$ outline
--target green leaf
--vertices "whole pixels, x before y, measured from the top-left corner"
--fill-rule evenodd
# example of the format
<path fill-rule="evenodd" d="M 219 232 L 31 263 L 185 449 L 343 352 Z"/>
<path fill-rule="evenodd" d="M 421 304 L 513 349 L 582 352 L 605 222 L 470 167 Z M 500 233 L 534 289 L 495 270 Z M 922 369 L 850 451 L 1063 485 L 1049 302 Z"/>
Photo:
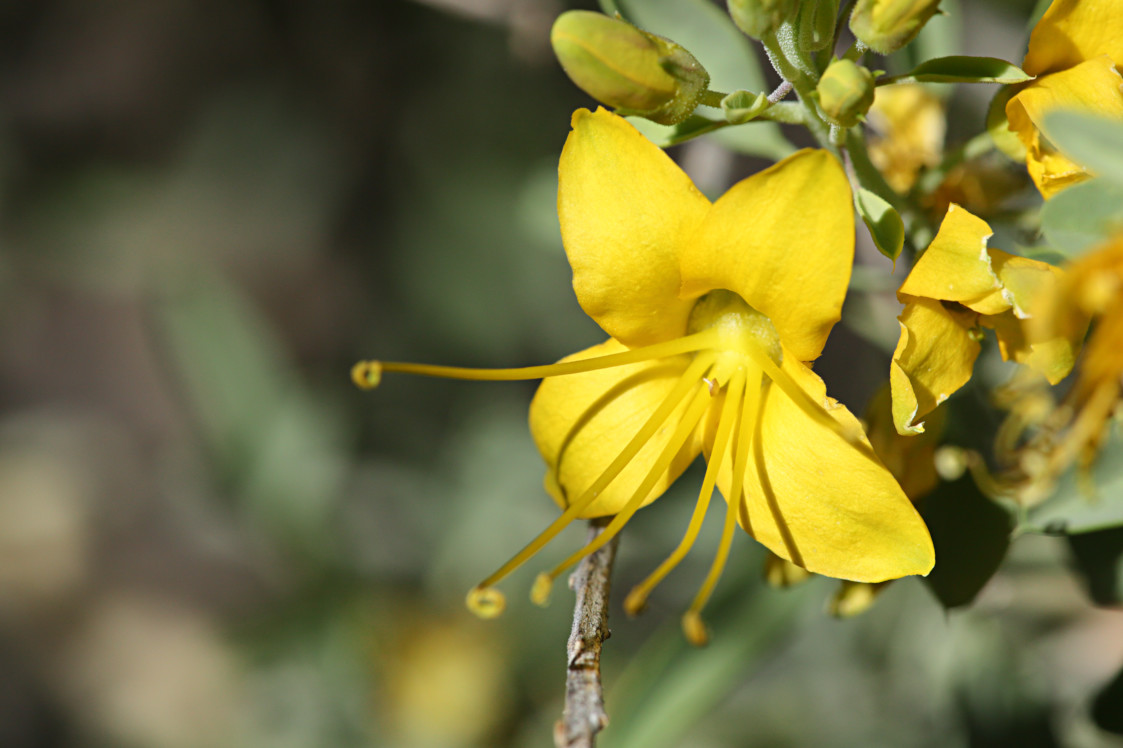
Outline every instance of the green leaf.
<path fill-rule="evenodd" d="M 1123 602 L 1123 527 L 1068 536 L 1067 539 L 1073 554 L 1078 570 L 1084 578 L 1091 598 L 1095 604 L 1103 606 L 1116 606 Z"/>
<path fill-rule="evenodd" d="M 1017 531 L 1051 534 L 1076 534 L 1123 526 L 1123 438 L 1117 426 L 1114 436 L 1106 441 L 1091 472 L 1090 480 L 1082 480 L 1074 469 L 1061 479 L 1052 497 L 1026 511 Z"/>
<path fill-rule="evenodd" d="M 998 58 L 963 56 L 956 55 L 929 60 L 921 64 L 906 74 L 884 78 L 878 81 L 879 86 L 894 83 L 954 83 L 958 82 L 1011 84 L 1025 82 L 1034 78 L 1016 66 Z"/>
<path fill-rule="evenodd" d="M 709 0 L 614 0 L 614 5 L 625 18 L 644 30 L 667 37 L 689 50 L 711 75 L 711 89 L 720 91 L 764 90 L 767 85 L 757 54 L 751 41 L 735 27 L 729 15 Z M 795 149 L 783 136 L 778 126 L 770 122 L 756 122 L 749 127 L 727 128 L 714 135 L 715 140 L 730 149 L 743 153 L 777 159 L 793 153 Z M 652 130 L 644 127 L 645 136 Z M 662 135 L 664 141 L 672 136 Z"/>
<path fill-rule="evenodd" d="M 903 221 L 895 209 L 885 200 L 873 192 L 860 187 L 855 196 L 855 202 L 857 209 L 868 229 L 878 250 L 895 263 L 903 248 L 904 234 Z"/>
<path fill-rule="evenodd" d="M 732 124 L 744 124 L 754 119 L 771 106 L 766 93 L 754 94 L 748 91 L 738 90 L 728 95 L 722 99 L 721 105 L 727 121 Z"/>
<path fill-rule="evenodd" d="M 1044 131 L 1051 142 L 1073 160 L 1087 168 L 1095 174 L 1116 183 L 1123 184 L 1123 121 L 1080 112 L 1060 110 L 1047 114 L 1044 119 Z"/>
<path fill-rule="evenodd" d="M 1045 203 L 1041 212 L 1041 229 L 1049 245 L 1069 256 L 1074 256 L 1104 241 L 1123 226 L 1123 184 L 1098 178 L 1069 187 Z"/>
<path fill-rule="evenodd" d="M 1008 549 L 1013 521 L 1009 513 L 982 494 L 969 476 L 950 483 L 943 483 L 931 494 L 924 498 L 920 506 L 921 514 L 929 528 L 936 551 L 936 566 L 924 580 L 945 608 L 962 606 L 970 603 L 998 568 Z"/>

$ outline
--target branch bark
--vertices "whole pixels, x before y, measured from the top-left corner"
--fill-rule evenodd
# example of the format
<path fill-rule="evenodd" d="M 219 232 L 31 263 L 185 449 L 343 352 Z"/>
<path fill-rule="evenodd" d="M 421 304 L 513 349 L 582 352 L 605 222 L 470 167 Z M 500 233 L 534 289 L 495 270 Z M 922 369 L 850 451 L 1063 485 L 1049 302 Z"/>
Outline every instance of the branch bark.
<path fill-rule="evenodd" d="M 576 595 L 573 625 L 567 647 L 566 699 L 562 719 L 555 724 L 554 739 L 557 748 L 594 748 L 596 736 L 609 722 L 604 708 L 600 669 L 600 656 L 603 642 L 611 635 L 607 623 L 611 576 L 619 539 L 618 535 L 602 548 L 584 559 L 570 578 L 569 583 Z M 605 523 L 595 520 L 590 522 L 589 542 L 603 532 Z"/>

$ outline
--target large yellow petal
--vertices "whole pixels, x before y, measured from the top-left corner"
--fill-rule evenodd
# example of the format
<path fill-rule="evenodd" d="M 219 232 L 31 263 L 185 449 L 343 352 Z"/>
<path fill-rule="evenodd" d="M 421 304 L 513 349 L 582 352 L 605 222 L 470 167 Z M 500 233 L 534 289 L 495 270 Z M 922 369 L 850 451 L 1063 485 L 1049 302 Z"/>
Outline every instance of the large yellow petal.
<path fill-rule="evenodd" d="M 742 527 L 775 554 L 814 573 L 862 582 L 878 582 L 903 576 L 929 573 L 935 561 L 932 543 L 925 524 L 888 470 L 874 457 L 867 441 L 863 452 L 804 411 L 776 385 L 768 385 L 763 393 L 764 400 L 746 473 L 744 497 L 738 516 Z M 836 420 L 851 428 L 859 429 L 853 414 L 825 396 L 825 388 L 818 376 L 791 356 L 785 356 L 784 368 L 813 399 L 826 405 Z M 726 455 L 717 483 L 728 501 L 731 482 L 731 456 Z"/>
<path fill-rule="evenodd" d="M 1082 110 L 1105 116 L 1123 119 L 1123 92 L 1119 91 L 1123 80 L 1109 57 L 1100 55 L 1069 69 L 1042 77 L 1028 84 L 1007 102 L 1006 111 L 1010 129 L 1016 133 L 1027 149 L 1027 169 L 1046 200 L 1064 188 L 1087 178 L 1088 172 L 1043 142 L 1040 131 L 1044 117 L 1050 111 L 1061 108 Z"/>
<path fill-rule="evenodd" d="M 572 117 L 572 129 L 564 146 L 559 165 L 558 212 L 563 242 L 573 271 L 573 285 L 582 308 L 610 335 L 633 348 L 682 335 L 694 301 L 680 299 L 679 255 L 682 246 L 705 216 L 711 205 L 676 164 L 622 118 L 599 108 L 594 114 L 580 108 Z"/>
<path fill-rule="evenodd" d="M 831 327 L 839 320 L 853 262 L 854 242 L 853 205 L 848 181 L 838 161 L 826 151 L 803 150 L 735 185 L 714 204 L 710 214 L 682 252 L 683 297 L 696 297 L 719 287 L 739 294 L 747 303 L 770 318 L 784 343 L 802 362 L 819 357 Z"/>
<path fill-rule="evenodd" d="M 547 378 L 541 384 L 531 404 L 529 418 L 532 435 L 547 465 L 546 489 L 563 508 L 576 499 L 599 477 L 668 395 L 690 361 L 685 356 L 584 373 Z M 680 405 L 628 465 L 580 516 L 586 518 L 614 514 L 621 510 L 650 469 L 669 440 L 682 415 L 685 405 Z M 659 497 L 700 452 L 700 439 L 690 439 L 644 501 L 644 506 Z M 627 348 L 617 341 L 610 339 L 603 343 L 572 355 L 562 360 L 576 360 L 622 352 Z"/>
<path fill-rule="evenodd" d="M 1009 308 L 1009 302 L 1003 299 L 1001 282 L 992 268 L 985 242 L 993 234 L 988 224 L 960 206 L 951 204 L 933 241 L 919 259 L 898 291 L 898 298 L 905 303 L 916 297 L 960 303 L 982 313 L 994 314 Z"/>
<path fill-rule="evenodd" d="M 893 421 L 898 432 L 903 435 L 919 433 L 924 430 L 919 421 L 968 381 L 981 346 L 970 334 L 970 326 L 964 318 L 972 315 L 958 314 L 945 308 L 939 301 L 917 298 L 906 305 L 900 317 L 901 335 L 891 363 L 890 375 Z"/>
<path fill-rule="evenodd" d="M 1106 55 L 1116 62 L 1123 62 L 1123 4 L 1118 0 L 1054 0 L 1032 32 L 1022 69 L 1031 75 L 1040 75 L 1067 69 L 1100 55 Z"/>

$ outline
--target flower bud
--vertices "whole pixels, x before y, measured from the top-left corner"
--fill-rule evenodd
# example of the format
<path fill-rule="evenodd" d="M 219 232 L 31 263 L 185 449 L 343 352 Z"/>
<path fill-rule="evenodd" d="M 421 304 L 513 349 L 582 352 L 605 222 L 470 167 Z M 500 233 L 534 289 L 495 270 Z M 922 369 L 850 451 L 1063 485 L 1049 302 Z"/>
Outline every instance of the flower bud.
<path fill-rule="evenodd" d="M 801 49 L 805 51 L 816 51 L 826 48 L 833 39 L 839 6 L 839 0 L 805 0 L 799 4 L 799 40 Z"/>
<path fill-rule="evenodd" d="M 827 68 L 819 82 L 817 89 L 820 107 L 825 115 L 835 124 L 845 127 L 851 127 L 859 122 L 872 105 L 875 93 L 874 78 L 870 71 L 847 59 L 834 60 Z"/>
<path fill-rule="evenodd" d="M 888 54 L 900 49 L 913 39 L 936 11 L 940 0 L 858 0 L 850 18 L 849 25 L 856 38 L 877 53 Z"/>
<path fill-rule="evenodd" d="M 783 21 L 791 14 L 792 6 L 792 0 L 729 0 L 728 5 L 730 14 L 736 24 L 744 33 L 753 38 L 760 39 L 767 34 L 776 30 Z"/>
<path fill-rule="evenodd" d="M 622 20 L 591 11 L 567 11 L 557 18 L 551 32 L 551 42 L 555 53 L 564 70 L 573 82 L 592 97 L 624 114 L 640 115 L 662 124 L 676 124 L 691 114 L 710 83 L 708 73 L 689 52 L 679 45 L 664 38 L 645 32 Z"/>

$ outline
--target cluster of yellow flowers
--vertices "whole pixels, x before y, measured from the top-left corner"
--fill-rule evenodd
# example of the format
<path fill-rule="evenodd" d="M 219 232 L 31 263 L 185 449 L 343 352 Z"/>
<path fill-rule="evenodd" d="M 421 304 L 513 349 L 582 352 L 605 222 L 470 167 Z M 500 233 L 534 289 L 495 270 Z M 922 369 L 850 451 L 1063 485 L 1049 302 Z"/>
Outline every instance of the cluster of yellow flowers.
<path fill-rule="evenodd" d="M 834 149 L 804 149 L 739 182 L 711 203 L 674 161 L 618 114 L 581 109 L 576 112 L 559 164 L 558 217 L 578 303 L 609 337 L 548 367 L 486 370 L 368 361 L 352 370 L 357 385 L 374 387 L 386 371 L 471 379 L 543 379 L 529 410 L 530 430 L 547 466 L 545 488 L 563 511 L 556 521 L 468 595 L 469 606 L 483 617 L 501 613 L 505 601 L 494 585 L 576 519 L 612 517 L 598 538 L 537 578 L 532 597 L 544 603 L 553 579 L 613 538 L 640 508 L 657 500 L 701 453 L 707 466 L 693 515 L 679 547 L 627 596 L 625 607 L 633 614 L 694 544 L 715 487 L 727 501 L 723 532 L 710 572 L 684 618 L 685 633 L 695 643 L 707 640 L 700 613 L 722 572 L 737 525 L 771 551 L 768 578 L 783 584 L 812 573 L 848 580 L 833 603 L 840 615 L 863 609 L 886 580 L 929 573 L 935 562 L 932 540 L 914 504 L 938 483 L 933 457 L 940 435 L 938 406 L 969 381 L 986 329 L 994 330 L 1001 355 L 1056 385 L 1076 366 L 1090 317 L 1099 319 L 1068 398 L 1048 419 L 1052 447 L 1025 452 L 1039 463 L 1032 474 L 1057 476 L 1075 459 L 1089 462 L 1120 399 L 1123 365 L 1123 237 L 1065 269 L 988 247 L 989 224 L 953 202 L 898 291 L 900 335 L 888 374 L 890 385 L 870 410 L 865 425 L 831 397 L 812 367 L 841 315 L 855 254 L 855 183 Z M 1037 78 L 1007 89 L 1005 111 L 1030 175 L 1046 200 L 1089 174 L 1056 150 L 1042 134 L 1046 112 L 1076 107 L 1123 119 L 1123 94 L 1115 64 L 1123 60 L 1123 3 L 1118 0 L 1055 0 L 1033 32 L 1023 69 Z M 907 194 L 921 171 L 940 163 L 944 124 L 940 101 L 915 84 L 873 89 L 873 76 L 863 69 L 818 90 L 816 101 L 853 101 L 825 118 L 835 130 L 866 120 L 877 133 L 869 157 L 893 189 Z M 555 43 L 568 49 L 574 79 L 592 69 L 593 84 L 626 93 L 621 109 L 672 124 L 706 101 L 708 78 L 685 49 L 641 32 L 614 38 L 616 20 L 605 18 L 587 26 L 618 54 L 645 61 L 674 59 L 642 79 L 608 63 L 571 18 L 555 28 Z M 773 40 L 788 3 L 730 3 L 735 19 L 751 35 Z M 924 14 L 894 38 L 881 32 L 898 19 L 876 13 L 885 3 L 860 2 L 855 10 L 881 42 L 895 49 L 914 36 L 938 5 L 922 2 Z M 685 100 L 675 78 L 691 81 Z"/>

